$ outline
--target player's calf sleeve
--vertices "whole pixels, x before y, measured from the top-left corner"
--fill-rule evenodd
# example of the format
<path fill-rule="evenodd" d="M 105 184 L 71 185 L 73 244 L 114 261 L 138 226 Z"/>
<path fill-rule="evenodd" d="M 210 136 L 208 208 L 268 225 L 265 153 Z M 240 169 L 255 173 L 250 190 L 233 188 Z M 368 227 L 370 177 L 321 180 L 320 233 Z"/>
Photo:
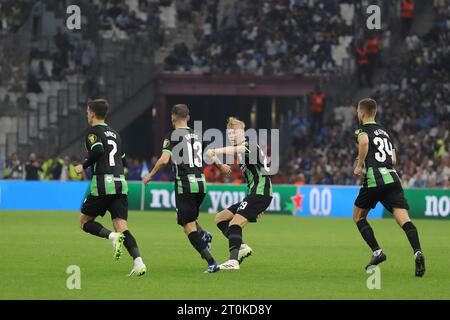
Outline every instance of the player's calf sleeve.
<path fill-rule="evenodd" d="M 411 246 L 415 253 L 418 251 L 422 251 L 419 239 L 419 237 L 417 229 L 414 224 L 410 221 L 405 223 L 402 227 L 409 241 Z"/>
<path fill-rule="evenodd" d="M 380 248 L 375 237 L 373 230 L 370 225 L 365 218 L 357 222 L 357 226 L 360 233 L 363 238 L 372 250 L 373 251 L 379 250 Z"/>
<path fill-rule="evenodd" d="M 188 236 L 190 242 L 195 249 L 199 252 L 203 259 L 204 259 L 210 264 L 214 263 L 214 259 L 208 249 L 206 244 L 202 239 L 199 233 L 197 232 L 190 232 Z"/>
<path fill-rule="evenodd" d="M 129 230 L 127 230 L 123 232 L 123 234 L 125 237 L 124 241 L 124 245 L 132 258 L 135 259 L 141 256 L 138 248 L 137 243 L 134 237 Z"/>
<path fill-rule="evenodd" d="M 230 221 L 219 221 L 221 222 L 217 223 L 217 226 L 221 231 L 226 238 L 228 238 L 229 222 Z"/>
<path fill-rule="evenodd" d="M 200 225 L 196 222 L 197 233 L 198 232 L 201 238 L 202 237 L 206 234 L 204 233 L 206 233 Z"/>
<path fill-rule="evenodd" d="M 228 232 L 229 246 L 230 256 L 230 260 L 238 260 L 238 255 L 240 247 L 242 243 L 242 228 L 238 225 L 231 225 L 229 228 Z"/>
<path fill-rule="evenodd" d="M 83 230 L 86 232 L 96 236 L 108 239 L 108 238 L 111 233 L 111 231 L 105 228 L 99 223 L 95 221 L 87 221 L 83 226 Z"/>

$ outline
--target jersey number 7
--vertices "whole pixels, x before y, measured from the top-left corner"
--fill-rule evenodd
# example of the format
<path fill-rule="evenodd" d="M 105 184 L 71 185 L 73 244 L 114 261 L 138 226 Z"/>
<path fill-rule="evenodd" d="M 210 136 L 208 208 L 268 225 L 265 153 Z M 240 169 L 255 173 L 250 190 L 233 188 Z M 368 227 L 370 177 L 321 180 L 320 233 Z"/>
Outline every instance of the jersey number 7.
<path fill-rule="evenodd" d="M 108 145 L 112 145 L 112 149 L 109 154 L 109 163 L 111 167 L 115 166 L 115 161 L 114 157 L 117 152 L 117 145 L 115 141 L 111 140 L 107 140 Z"/>

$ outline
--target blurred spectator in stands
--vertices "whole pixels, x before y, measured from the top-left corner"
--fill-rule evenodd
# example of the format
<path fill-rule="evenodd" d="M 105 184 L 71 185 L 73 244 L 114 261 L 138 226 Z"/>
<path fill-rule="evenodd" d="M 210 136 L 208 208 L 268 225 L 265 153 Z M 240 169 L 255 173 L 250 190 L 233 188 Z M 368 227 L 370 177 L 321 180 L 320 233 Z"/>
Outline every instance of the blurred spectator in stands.
<path fill-rule="evenodd" d="M 52 168 L 54 164 L 57 161 L 54 159 L 50 158 L 48 154 L 45 154 L 43 157 L 42 164 L 41 169 L 42 167 L 42 176 L 43 180 L 51 180 L 54 178 L 52 174 Z"/>
<path fill-rule="evenodd" d="M 7 19 L 8 19 L 8 25 L 12 33 L 16 33 L 19 29 L 22 23 L 23 15 L 22 9 L 19 2 L 17 2 L 12 5 L 10 14 L 9 15 Z"/>
<path fill-rule="evenodd" d="M 31 109 L 30 106 L 30 101 L 25 92 L 22 92 L 19 96 L 16 101 L 17 109 L 17 114 L 24 114 Z"/>
<path fill-rule="evenodd" d="M 445 144 L 443 139 L 438 139 L 435 144 L 434 151 L 434 155 L 433 153 L 434 159 L 440 159 L 444 156 L 445 150 Z"/>
<path fill-rule="evenodd" d="M 205 177 L 207 182 L 212 183 L 222 182 L 220 170 L 214 165 L 209 165 L 205 167 L 204 171 Z"/>
<path fill-rule="evenodd" d="M 414 17 L 415 5 L 414 0 L 402 0 L 401 3 L 401 35 L 403 39 L 408 35 L 409 35 Z"/>
<path fill-rule="evenodd" d="M 25 180 L 33 180 L 35 181 L 40 180 L 39 177 L 42 172 L 42 169 L 40 161 L 37 158 L 35 153 L 30 153 L 28 160 L 25 166 Z"/>
<path fill-rule="evenodd" d="M 157 157 L 152 157 L 151 160 L 150 164 L 147 167 L 148 172 L 152 172 L 151 171 L 154 167 L 157 161 Z M 163 181 L 163 170 L 159 172 L 154 176 L 153 181 Z M 143 172 L 144 174 L 144 169 Z"/>
<path fill-rule="evenodd" d="M 322 128 L 323 124 L 323 117 L 326 105 L 326 95 L 322 90 L 320 86 L 316 86 L 315 90 L 311 94 L 309 100 L 309 109 L 311 121 L 310 120 L 311 126 L 311 135 L 319 134 Z"/>
<path fill-rule="evenodd" d="M 298 174 L 295 180 L 294 184 L 297 186 L 301 186 L 306 184 L 305 175 L 303 173 L 299 173 L 301 174 Z"/>
<path fill-rule="evenodd" d="M 3 175 L 4 179 L 24 180 L 24 167 L 21 162 L 20 160 L 17 152 L 14 152 L 6 162 L 6 166 L 3 170 Z"/>
<path fill-rule="evenodd" d="M 367 37 L 365 42 L 365 46 L 369 63 L 369 65 L 371 69 L 370 74 L 373 75 L 375 70 L 379 66 L 380 56 L 380 42 L 378 36 L 374 34 L 376 33 L 371 32 Z"/>
<path fill-rule="evenodd" d="M 7 16 L 4 10 L 3 5 L 4 4 L 0 3 L 0 35 L 1 33 L 5 33 L 8 31 Z"/>
<path fill-rule="evenodd" d="M 40 35 L 42 28 L 42 21 L 45 8 L 45 6 L 42 0 L 37 0 L 34 5 L 32 9 L 33 25 L 33 34 L 35 37 L 39 35 Z"/>
<path fill-rule="evenodd" d="M 355 56 L 357 67 L 357 71 L 356 69 L 358 82 L 360 87 L 369 86 L 367 87 L 372 87 L 371 74 L 371 68 L 369 64 L 369 60 L 367 52 L 366 47 L 360 43 L 357 47 L 355 51 Z"/>
<path fill-rule="evenodd" d="M 130 157 L 129 161 L 127 158 L 128 164 L 127 162 L 128 168 L 128 172 L 127 179 L 133 181 L 141 181 L 142 165 L 137 159 L 131 159 Z"/>
<path fill-rule="evenodd" d="M 87 180 L 86 175 L 83 171 L 83 173 L 82 175 L 78 175 L 75 170 L 75 168 L 79 163 L 79 161 L 77 159 L 73 158 L 72 161 L 69 166 L 69 180 L 72 181 L 78 181 Z"/>
<path fill-rule="evenodd" d="M 38 80 L 32 72 L 30 72 L 29 74 L 28 72 L 27 85 L 27 92 L 34 93 L 41 93 L 42 91 L 42 89 L 38 81 Z"/>
<path fill-rule="evenodd" d="M 4 97 L 2 101 L 0 101 L 0 114 L 3 115 L 12 115 L 16 114 L 16 110 L 15 110 L 13 102 L 10 100 L 10 96 L 7 92 Z"/>
<path fill-rule="evenodd" d="M 43 60 L 40 60 L 36 69 L 35 71 L 34 69 L 34 73 L 36 80 L 41 81 L 43 80 L 46 81 L 50 80 L 50 78 L 46 68 L 44 64 Z"/>
<path fill-rule="evenodd" d="M 177 14 L 177 18 L 179 22 L 186 23 L 191 23 L 192 21 L 192 16 L 191 12 L 192 12 L 190 1 L 191 0 L 178 0 L 176 3 Z"/>
<path fill-rule="evenodd" d="M 64 181 L 68 181 L 69 179 L 69 173 L 71 162 L 71 161 L 70 157 L 66 155 L 64 158 L 62 162 L 60 162 L 61 166 L 61 171 L 58 179 L 58 177 L 57 176 L 56 180 Z"/>

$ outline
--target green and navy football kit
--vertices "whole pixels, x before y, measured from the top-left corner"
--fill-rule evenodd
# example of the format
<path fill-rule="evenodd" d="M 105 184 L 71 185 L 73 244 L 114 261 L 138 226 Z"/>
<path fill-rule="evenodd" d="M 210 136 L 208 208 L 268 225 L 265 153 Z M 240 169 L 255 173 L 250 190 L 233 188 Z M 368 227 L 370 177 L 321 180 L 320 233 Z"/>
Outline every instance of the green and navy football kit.
<path fill-rule="evenodd" d="M 392 135 L 383 127 L 375 122 L 368 122 L 355 132 L 358 140 L 361 135 L 367 135 L 369 140 L 369 149 L 365 161 L 365 165 L 366 173 L 362 183 L 362 187 L 356 200 L 355 205 L 360 208 L 367 209 L 374 208 L 378 202 L 382 203 L 386 209 L 392 212 L 392 208 L 399 208 L 410 209 L 405 198 L 400 179 L 396 171 L 393 166 L 393 155 L 395 148 Z"/>
<path fill-rule="evenodd" d="M 128 201 L 127 197 L 128 191 L 128 185 L 125 178 L 124 169 L 126 165 L 126 160 L 120 135 L 112 128 L 105 123 L 100 123 L 91 127 L 86 135 L 85 144 L 88 156 L 82 164 L 85 169 L 91 166 L 92 172 L 92 178 L 89 189 L 89 194 L 84 203 L 82 209 L 82 213 L 93 216 L 104 215 L 106 211 L 110 211 L 112 218 L 118 218 L 127 219 L 128 211 Z"/>
<path fill-rule="evenodd" d="M 177 215 L 177 223 L 183 226 L 189 223 L 197 220 L 200 206 L 206 194 L 206 180 L 203 172 L 204 166 L 203 155 L 205 146 L 198 134 L 195 133 L 193 129 L 187 127 L 173 130 L 163 141 L 162 152 L 168 153 L 171 157 L 172 167 L 175 177 L 174 185 Z"/>
<path fill-rule="evenodd" d="M 253 152 L 258 153 L 252 157 L 251 152 L 250 143 L 248 139 L 245 139 L 241 145 L 245 147 L 245 153 L 238 153 L 238 164 L 246 179 L 248 190 L 247 196 L 240 202 L 233 205 L 227 209 L 234 214 L 238 213 L 243 216 L 250 222 L 256 222 L 259 215 L 263 213 L 269 206 L 272 200 L 272 185 L 271 180 L 268 174 L 269 169 L 267 168 L 268 162 L 267 158 L 260 146 L 255 144 L 256 148 Z"/>

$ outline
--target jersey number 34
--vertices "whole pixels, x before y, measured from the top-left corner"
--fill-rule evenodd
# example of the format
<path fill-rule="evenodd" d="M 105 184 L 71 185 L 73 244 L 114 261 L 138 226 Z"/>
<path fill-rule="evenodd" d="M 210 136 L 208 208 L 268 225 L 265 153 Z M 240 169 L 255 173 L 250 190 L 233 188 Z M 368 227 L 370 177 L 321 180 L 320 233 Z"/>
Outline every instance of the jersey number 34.
<path fill-rule="evenodd" d="M 375 137 L 372 142 L 377 146 L 378 152 L 375 153 L 375 159 L 379 162 L 385 162 L 388 154 L 392 159 L 393 152 L 392 145 L 390 141 L 387 140 L 389 139 L 379 137 Z"/>

